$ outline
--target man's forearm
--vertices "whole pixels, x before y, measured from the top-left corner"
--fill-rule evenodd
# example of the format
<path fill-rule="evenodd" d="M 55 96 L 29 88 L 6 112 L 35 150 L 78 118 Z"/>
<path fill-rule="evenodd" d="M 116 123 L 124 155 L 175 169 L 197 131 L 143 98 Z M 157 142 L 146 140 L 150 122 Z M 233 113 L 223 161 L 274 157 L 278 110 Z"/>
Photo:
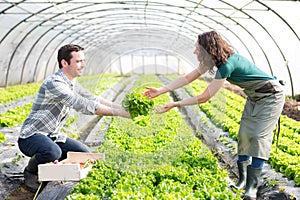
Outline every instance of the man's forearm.
<path fill-rule="evenodd" d="M 127 118 L 130 118 L 130 114 L 127 112 L 122 108 L 114 108 L 107 106 L 106 106 L 102 104 L 98 109 L 97 109 L 95 114 L 103 116 L 119 116 Z"/>
<path fill-rule="evenodd" d="M 116 109 L 120 109 L 123 107 L 119 104 L 115 103 L 111 101 L 109 101 L 101 97 L 98 97 L 99 101 L 101 104 L 106 106 L 109 107 Z"/>

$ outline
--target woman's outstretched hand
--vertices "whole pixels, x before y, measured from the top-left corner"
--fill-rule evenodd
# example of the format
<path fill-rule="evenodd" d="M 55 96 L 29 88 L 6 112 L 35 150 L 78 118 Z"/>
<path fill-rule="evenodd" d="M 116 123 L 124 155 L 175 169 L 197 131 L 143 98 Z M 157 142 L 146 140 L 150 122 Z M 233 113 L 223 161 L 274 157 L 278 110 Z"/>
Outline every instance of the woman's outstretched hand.
<path fill-rule="evenodd" d="M 143 91 L 143 96 L 147 96 L 149 100 L 150 99 L 157 97 L 159 95 L 160 95 L 159 89 L 150 87 L 146 87 L 146 91 L 144 93 Z"/>
<path fill-rule="evenodd" d="M 172 102 L 168 103 L 164 106 L 161 108 L 156 110 L 156 114 L 160 114 L 164 113 L 173 108 L 176 107 L 175 104 L 175 102 Z"/>

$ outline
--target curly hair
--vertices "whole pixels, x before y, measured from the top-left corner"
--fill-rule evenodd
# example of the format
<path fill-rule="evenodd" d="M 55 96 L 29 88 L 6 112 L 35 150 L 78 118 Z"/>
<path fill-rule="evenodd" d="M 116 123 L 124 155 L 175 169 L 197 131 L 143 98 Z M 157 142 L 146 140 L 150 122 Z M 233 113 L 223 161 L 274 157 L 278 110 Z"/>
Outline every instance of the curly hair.
<path fill-rule="evenodd" d="M 222 65 L 221 64 L 227 61 L 228 57 L 234 53 L 234 51 L 231 45 L 230 45 L 222 38 L 220 34 L 215 31 L 209 31 L 211 32 L 206 32 L 198 35 L 198 41 L 200 48 L 200 56 L 204 65 L 205 65 L 211 69 L 215 66 L 218 68 Z"/>

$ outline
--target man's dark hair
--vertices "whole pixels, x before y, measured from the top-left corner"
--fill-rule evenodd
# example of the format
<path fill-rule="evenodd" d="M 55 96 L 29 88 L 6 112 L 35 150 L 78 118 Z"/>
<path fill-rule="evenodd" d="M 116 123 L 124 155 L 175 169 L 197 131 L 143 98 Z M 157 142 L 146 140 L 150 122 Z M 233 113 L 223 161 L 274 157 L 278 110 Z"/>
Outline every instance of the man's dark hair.
<path fill-rule="evenodd" d="M 85 50 L 84 49 L 84 48 L 78 45 L 72 44 L 68 44 L 63 46 L 58 50 L 58 55 L 57 57 L 59 65 L 59 68 L 63 68 L 62 67 L 61 61 L 64 59 L 69 65 L 70 63 L 70 61 L 72 57 L 72 54 L 71 53 L 75 51 L 76 52 Z"/>

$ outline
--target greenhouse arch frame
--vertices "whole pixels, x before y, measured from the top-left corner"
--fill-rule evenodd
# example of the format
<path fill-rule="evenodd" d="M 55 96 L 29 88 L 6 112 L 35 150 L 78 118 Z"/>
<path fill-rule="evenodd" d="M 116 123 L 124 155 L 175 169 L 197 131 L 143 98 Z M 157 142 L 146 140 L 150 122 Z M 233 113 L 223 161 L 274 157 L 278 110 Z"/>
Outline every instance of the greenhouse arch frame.
<path fill-rule="evenodd" d="M 93 74 L 102 73 L 113 65 L 112 61 L 116 60 L 123 55 L 130 55 L 134 50 L 139 49 L 143 52 L 147 49 L 157 49 L 159 53 L 164 49 L 166 54 L 174 56 L 181 60 L 186 61 L 182 67 L 188 69 L 197 67 L 198 63 L 193 53 L 195 47 L 194 44 L 198 34 L 210 30 L 216 30 L 221 34 L 232 44 L 236 51 L 246 56 L 258 66 L 278 78 L 286 81 L 286 93 L 293 97 L 300 92 L 300 83 L 295 81 L 300 71 L 298 65 L 300 59 L 297 54 L 300 49 L 300 13 L 300 1 L 244 0 L 239 1 L 231 0 L 179 0 L 174 2 L 167 0 L 127 0 L 123 1 L 107 0 L 98 1 L 94 0 L 50 0 L 46 1 L 38 0 L 1 0 L 0 5 L 0 57 L 0 67 L 1 71 L 0 78 L 0 87 L 41 81 L 57 69 L 56 52 L 61 45 L 68 43 L 75 43 L 84 47 L 87 60 L 87 67 L 86 74 Z M 175 71 L 178 66 L 173 66 Z"/>

